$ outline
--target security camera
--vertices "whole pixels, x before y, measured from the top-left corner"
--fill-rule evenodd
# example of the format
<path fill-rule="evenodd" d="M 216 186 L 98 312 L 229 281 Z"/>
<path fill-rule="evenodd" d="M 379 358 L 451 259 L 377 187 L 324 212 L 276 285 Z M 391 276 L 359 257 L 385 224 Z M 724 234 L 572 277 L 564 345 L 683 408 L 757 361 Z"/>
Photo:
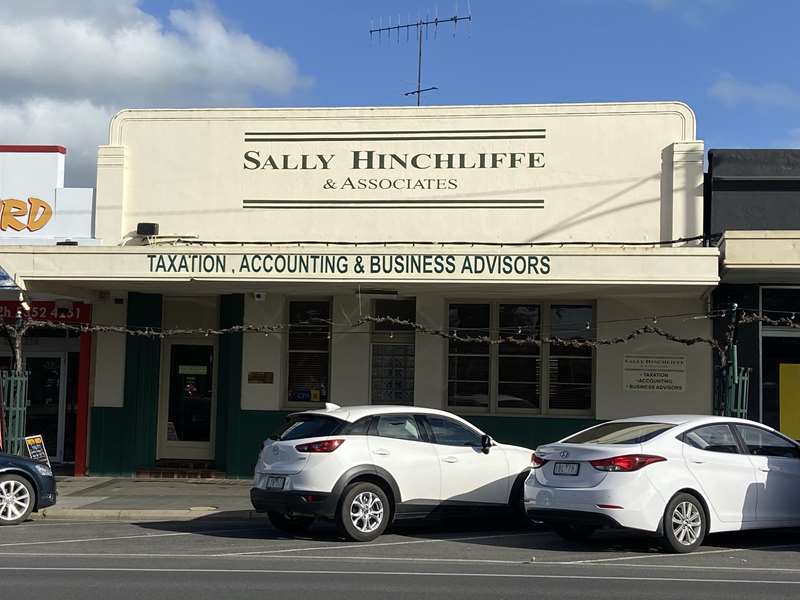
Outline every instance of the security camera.
<path fill-rule="evenodd" d="M 262 292 L 254 292 L 253 295 L 254 300 L 258 302 L 263 302 L 266 298 L 266 294 Z"/>

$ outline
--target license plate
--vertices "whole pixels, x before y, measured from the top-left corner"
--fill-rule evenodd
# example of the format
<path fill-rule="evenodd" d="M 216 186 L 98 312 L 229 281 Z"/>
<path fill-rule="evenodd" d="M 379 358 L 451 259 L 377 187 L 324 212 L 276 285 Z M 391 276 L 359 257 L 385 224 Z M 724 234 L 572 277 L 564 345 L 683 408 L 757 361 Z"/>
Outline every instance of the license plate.
<path fill-rule="evenodd" d="M 577 476 L 579 472 L 580 464 L 578 463 L 558 462 L 554 464 L 554 469 L 553 471 L 554 475 L 560 475 Z"/>
<path fill-rule="evenodd" d="M 283 489 L 285 482 L 285 477 L 267 477 L 266 489 Z"/>

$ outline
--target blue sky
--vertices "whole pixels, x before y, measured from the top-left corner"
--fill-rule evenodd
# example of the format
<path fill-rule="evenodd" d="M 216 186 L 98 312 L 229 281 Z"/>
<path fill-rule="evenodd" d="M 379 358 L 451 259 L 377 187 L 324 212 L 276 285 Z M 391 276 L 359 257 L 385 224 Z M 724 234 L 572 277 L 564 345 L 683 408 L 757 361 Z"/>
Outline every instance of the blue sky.
<path fill-rule="evenodd" d="M 107 142 L 108 122 L 117 109 L 135 107 L 244 106 L 376 106 L 411 104 L 415 101 L 402 95 L 416 83 L 416 42 L 369 39 L 370 23 L 417 19 L 421 15 L 445 17 L 468 10 L 467 0 L 405 0 L 111 0 L 1 0 L 0 11 L 0 143 L 62 144 L 68 147 L 67 184 L 93 186 L 97 145 Z M 459 27 L 455 37 L 449 25 L 425 42 L 423 85 L 440 88 L 425 96 L 425 104 L 539 103 L 652 100 L 683 100 L 693 107 L 698 116 L 698 136 L 712 147 L 800 147 L 800 0 L 471 0 L 472 25 Z"/>
<path fill-rule="evenodd" d="M 792 0 L 531 0 L 527 1 L 473 0 L 470 7 L 474 22 L 452 34 L 452 27 L 443 27 L 436 40 L 429 38 L 424 53 L 423 83 L 440 89 L 425 96 L 425 104 L 541 103 L 680 99 L 688 103 L 698 115 L 698 134 L 709 147 L 773 147 L 800 144 L 800 3 Z M 239 0 L 215 3 L 216 10 L 228 24 L 273 47 L 284 49 L 296 62 L 300 73 L 311 79 L 309 86 L 281 98 L 257 93 L 252 100 L 261 105 L 392 105 L 414 102 L 401 93 L 415 86 L 416 44 L 405 41 L 369 41 L 370 21 L 416 20 L 421 14 L 449 16 L 457 10 L 455 1 L 316 1 L 292 2 Z M 141 5 L 149 12 L 165 15 L 171 8 L 191 6 L 191 2 L 148 0 Z M 467 13 L 468 3 L 462 0 L 457 4 L 461 13 Z"/>

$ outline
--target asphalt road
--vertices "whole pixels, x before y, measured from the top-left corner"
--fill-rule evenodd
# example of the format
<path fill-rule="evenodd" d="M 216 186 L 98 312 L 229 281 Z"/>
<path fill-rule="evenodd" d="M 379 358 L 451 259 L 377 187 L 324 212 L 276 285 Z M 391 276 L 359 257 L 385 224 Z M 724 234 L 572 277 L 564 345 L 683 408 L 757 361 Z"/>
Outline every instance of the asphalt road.
<path fill-rule="evenodd" d="M 800 597 L 800 530 L 711 536 L 704 547 L 692 555 L 665 555 L 651 539 L 609 532 L 579 544 L 566 543 L 548 532 L 525 531 L 473 523 L 405 525 L 369 544 L 339 542 L 330 527 L 316 527 L 304 538 L 284 538 L 262 521 L 203 521 L 162 523 L 90 523 L 38 521 L 0 530 L 0 588 L 3 597 L 130 599 L 181 599 L 290 598 L 292 594 L 302 600 L 380 598 L 494 599 L 499 598 L 620 598 L 730 600 L 733 596 L 764 599 Z"/>

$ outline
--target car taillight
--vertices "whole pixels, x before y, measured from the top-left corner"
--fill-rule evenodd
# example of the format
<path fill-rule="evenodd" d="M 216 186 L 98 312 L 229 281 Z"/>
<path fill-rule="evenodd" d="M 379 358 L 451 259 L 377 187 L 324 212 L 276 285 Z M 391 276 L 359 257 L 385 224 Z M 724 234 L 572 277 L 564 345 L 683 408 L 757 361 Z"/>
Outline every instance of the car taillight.
<path fill-rule="evenodd" d="M 601 471 L 620 472 L 629 472 L 638 470 L 648 465 L 667 460 L 663 457 L 650 455 L 625 455 L 609 458 L 590 461 L 590 464 L 596 469 Z"/>
<path fill-rule="evenodd" d="M 539 456 L 534 452 L 531 457 L 531 464 L 534 469 L 540 468 L 549 461 Z"/>
<path fill-rule="evenodd" d="M 344 443 L 345 439 L 333 439 L 329 440 L 325 440 L 298 445 L 294 448 L 299 452 L 308 453 L 329 453 L 334 451 Z"/>

